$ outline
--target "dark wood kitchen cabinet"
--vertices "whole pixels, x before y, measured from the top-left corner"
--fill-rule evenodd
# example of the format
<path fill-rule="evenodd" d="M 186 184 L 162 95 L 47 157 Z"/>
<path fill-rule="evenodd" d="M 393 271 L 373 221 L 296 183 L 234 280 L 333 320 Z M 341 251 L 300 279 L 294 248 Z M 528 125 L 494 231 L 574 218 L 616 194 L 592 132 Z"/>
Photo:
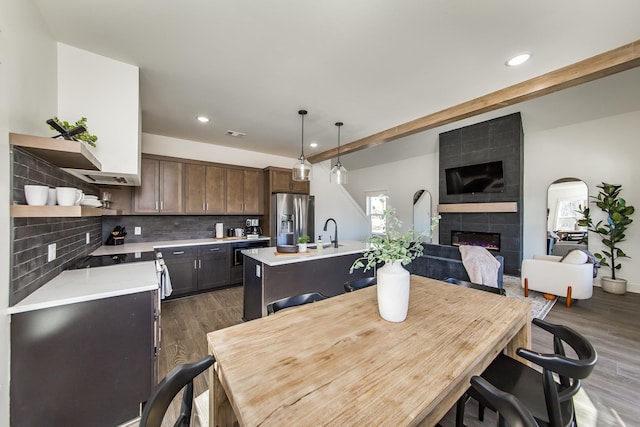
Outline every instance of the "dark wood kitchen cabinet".
<path fill-rule="evenodd" d="M 10 408 L 11 426 L 84 426 L 109 427 L 122 424 L 140 415 L 140 409 L 157 381 L 157 360 L 159 316 L 158 290 L 154 290 L 69 304 L 13 314 L 11 320 L 11 367 Z"/>
<path fill-rule="evenodd" d="M 195 214 L 226 214 L 226 168 L 217 166 L 208 166 L 200 164 L 191 164 L 187 163 L 185 166 L 185 193 L 186 195 L 185 208 L 186 213 Z"/>
<path fill-rule="evenodd" d="M 230 248 L 228 244 L 215 244 L 198 246 L 164 248 L 160 249 L 170 277 L 173 290 L 171 298 L 202 291 L 210 290 L 228 285 L 231 265 L 230 254 Z"/>
<path fill-rule="evenodd" d="M 263 186 L 262 172 L 258 170 L 252 170 L 237 168 L 228 168 L 226 173 L 227 183 L 227 214 L 245 214 L 258 215 L 262 214 L 263 205 L 262 194 L 262 184 Z"/>
<path fill-rule="evenodd" d="M 266 181 L 266 194 L 269 195 L 275 193 L 285 193 L 310 194 L 310 186 L 309 181 L 292 181 L 292 173 L 290 169 L 279 168 L 275 167 L 269 167 L 264 169 Z"/>
<path fill-rule="evenodd" d="M 135 189 L 134 196 L 134 212 L 139 214 L 142 213 L 158 213 L 177 214 L 184 213 L 183 181 L 183 174 L 184 164 L 181 162 L 166 160 L 150 157 L 143 157 L 141 161 L 141 185 Z"/>

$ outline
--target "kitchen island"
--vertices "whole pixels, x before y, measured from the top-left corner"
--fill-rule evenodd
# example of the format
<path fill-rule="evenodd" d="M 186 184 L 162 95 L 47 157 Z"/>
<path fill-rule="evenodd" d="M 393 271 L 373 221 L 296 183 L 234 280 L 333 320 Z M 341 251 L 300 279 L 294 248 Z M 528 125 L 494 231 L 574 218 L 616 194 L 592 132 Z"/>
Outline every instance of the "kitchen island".
<path fill-rule="evenodd" d="M 350 274 L 349 270 L 354 261 L 361 256 L 368 248 L 368 244 L 354 241 L 345 241 L 340 243 L 339 248 L 325 247 L 320 251 L 311 244 L 308 252 L 290 254 L 277 252 L 275 247 L 244 250 L 244 292 L 243 319 L 247 321 L 266 316 L 266 308 L 269 303 L 285 297 L 312 292 L 319 292 L 326 296 L 331 297 L 344 293 L 344 282 L 374 275 L 374 271 L 370 270 L 365 273 L 360 269 Z"/>

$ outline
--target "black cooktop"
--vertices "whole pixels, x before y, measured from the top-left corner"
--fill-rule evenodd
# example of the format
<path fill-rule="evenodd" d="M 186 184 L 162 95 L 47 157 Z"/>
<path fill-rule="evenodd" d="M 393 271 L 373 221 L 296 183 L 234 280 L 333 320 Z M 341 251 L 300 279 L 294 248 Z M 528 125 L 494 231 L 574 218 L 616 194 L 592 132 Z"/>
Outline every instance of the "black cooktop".
<path fill-rule="evenodd" d="M 69 266 L 67 270 L 79 269 L 114 265 L 124 263 L 147 261 L 152 261 L 156 259 L 156 252 L 140 252 L 138 253 L 131 253 L 110 255 L 94 256 L 85 256 Z"/>

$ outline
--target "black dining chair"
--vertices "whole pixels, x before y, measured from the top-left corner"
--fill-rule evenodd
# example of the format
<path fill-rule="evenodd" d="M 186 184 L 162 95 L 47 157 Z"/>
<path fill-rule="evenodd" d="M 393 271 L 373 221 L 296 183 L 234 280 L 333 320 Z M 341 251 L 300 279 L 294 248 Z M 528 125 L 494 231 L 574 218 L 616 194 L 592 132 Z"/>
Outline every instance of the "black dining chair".
<path fill-rule="evenodd" d="M 180 413 L 173 427 L 189 427 L 191 420 L 193 401 L 193 379 L 210 367 L 214 362 L 214 357 L 210 355 L 196 362 L 179 365 L 169 372 L 158 384 L 152 391 L 142 413 L 140 421 L 140 427 L 160 427 L 165 414 L 174 397 L 184 388 L 181 406 Z"/>
<path fill-rule="evenodd" d="M 351 292 L 371 286 L 376 285 L 377 282 L 376 277 L 368 277 L 364 278 L 356 279 L 345 282 L 344 285 L 345 292 Z"/>
<path fill-rule="evenodd" d="M 473 376 L 470 381 L 473 390 L 481 396 L 487 402 L 498 411 L 499 419 L 499 424 L 503 426 L 505 422 L 511 427 L 539 427 L 539 425 L 523 403 L 514 396 L 498 389 L 483 378 L 479 376 Z"/>
<path fill-rule="evenodd" d="M 286 308 L 298 306 L 326 299 L 327 297 L 319 292 L 314 292 L 304 294 L 287 297 L 273 302 L 267 305 L 267 311 L 268 315 L 274 314 L 279 311 Z"/>
<path fill-rule="evenodd" d="M 541 372 L 501 353 L 480 376 L 499 389 L 513 395 L 523 403 L 535 418 L 539 424 L 554 427 L 563 427 L 576 423 L 573 397 L 580 389 L 582 380 L 590 375 L 597 361 L 597 352 L 590 342 L 583 336 L 569 327 L 549 323 L 539 319 L 533 319 L 533 324 L 553 334 L 554 354 L 545 354 L 519 347 L 515 354 L 543 368 Z M 466 393 L 478 401 L 481 407 L 486 407 L 495 411 L 495 407 L 472 388 Z M 458 403 L 456 419 L 456 426 L 461 426 L 464 418 L 464 404 Z M 576 358 L 566 356 L 565 343 L 575 351 Z M 554 378 L 554 372 L 559 377 L 558 383 Z"/>
<path fill-rule="evenodd" d="M 495 287 L 479 284 L 474 283 L 458 279 L 452 278 L 447 278 L 442 281 L 455 285 L 483 291 L 501 295 L 506 295 L 506 291 L 501 287 Z"/>

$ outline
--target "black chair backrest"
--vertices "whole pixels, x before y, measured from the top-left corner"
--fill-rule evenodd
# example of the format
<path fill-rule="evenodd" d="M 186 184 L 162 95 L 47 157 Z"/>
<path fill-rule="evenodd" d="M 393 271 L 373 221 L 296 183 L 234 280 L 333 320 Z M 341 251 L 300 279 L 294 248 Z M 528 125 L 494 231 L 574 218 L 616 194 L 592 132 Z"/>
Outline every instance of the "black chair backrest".
<path fill-rule="evenodd" d="M 267 307 L 267 314 L 273 314 L 283 309 L 287 308 L 301 305 L 318 301 L 326 299 L 327 297 L 317 292 L 313 292 L 309 293 L 303 294 L 284 298 L 270 303 Z"/>
<path fill-rule="evenodd" d="M 506 295 L 506 291 L 502 288 L 495 287 L 479 284 L 474 283 L 453 278 L 447 278 L 442 281 L 460 286 L 483 291 L 500 295 Z"/>
<path fill-rule="evenodd" d="M 583 336 L 569 327 L 549 323 L 539 319 L 533 319 L 532 323 L 553 334 L 554 338 L 554 354 L 544 354 L 521 348 L 516 351 L 517 355 L 534 363 L 543 368 L 543 381 L 545 397 L 549 418 L 551 425 L 564 425 L 561 416 L 560 404 L 571 399 L 579 390 L 581 386 L 581 380 L 589 376 L 597 361 L 597 352 L 590 342 Z M 567 344 L 575 351 L 577 358 L 575 359 L 566 356 L 563 343 Z M 560 388 L 554 379 L 553 373 L 558 374 L 560 381 Z"/>
<path fill-rule="evenodd" d="M 510 427 L 538 427 L 536 420 L 523 404 L 514 396 L 498 389 L 483 378 L 479 376 L 473 376 L 471 379 L 471 385 L 484 399 L 498 411 L 500 417 L 506 421 Z"/>
<path fill-rule="evenodd" d="M 214 362 L 214 357 L 210 355 L 198 361 L 193 363 L 179 365 L 168 373 L 162 381 L 153 389 L 141 416 L 140 427 L 160 427 L 167 409 L 176 395 L 184 388 L 180 414 L 173 426 L 188 427 L 190 424 L 193 400 L 193 379 L 211 366 Z"/>
<path fill-rule="evenodd" d="M 345 282 L 344 284 L 344 288 L 346 292 L 352 292 L 356 290 L 362 289 L 377 284 L 376 277 L 367 277 L 365 278 L 357 279 Z"/>

